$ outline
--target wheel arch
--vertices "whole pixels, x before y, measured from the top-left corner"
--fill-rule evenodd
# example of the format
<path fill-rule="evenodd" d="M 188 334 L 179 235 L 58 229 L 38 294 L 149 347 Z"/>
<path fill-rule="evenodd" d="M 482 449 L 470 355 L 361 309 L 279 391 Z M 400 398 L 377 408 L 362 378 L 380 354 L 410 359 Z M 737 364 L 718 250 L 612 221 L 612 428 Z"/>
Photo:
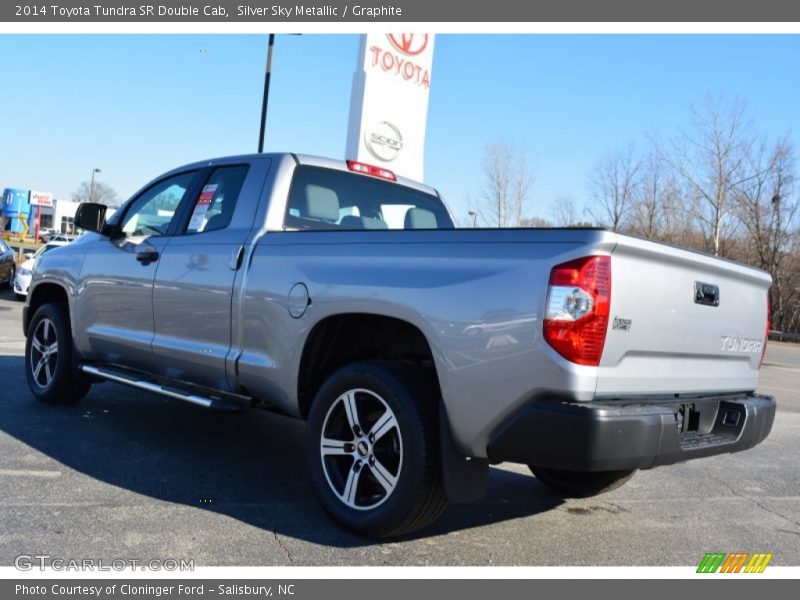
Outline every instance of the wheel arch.
<path fill-rule="evenodd" d="M 419 327 L 404 319 L 383 314 L 354 312 L 346 312 L 327 316 L 315 324 L 306 337 L 297 373 L 297 400 L 301 417 L 307 418 L 313 400 L 321 385 L 329 375 L 346 364 L 360 360 L 398 360 L 415 364 L 430 372 L 435 383 L 437 395 L 441 396 L 441 389 L 436 367 L 433 348 L 428 338 Z"/>
<path fill-rule="evenodd" d="M 30 291 L 29 298 L 24 316 L 23 325 L 24 332 L 27 338 L 30 323 L 38 308 L 44 304 L 50 302 L 62 302 L 68 307 L 68 316 L 70 316 L 69 305 L 69 295 L 67 289 L 60 284 L 51 281 L 47 281 L 39 284 Z"/>

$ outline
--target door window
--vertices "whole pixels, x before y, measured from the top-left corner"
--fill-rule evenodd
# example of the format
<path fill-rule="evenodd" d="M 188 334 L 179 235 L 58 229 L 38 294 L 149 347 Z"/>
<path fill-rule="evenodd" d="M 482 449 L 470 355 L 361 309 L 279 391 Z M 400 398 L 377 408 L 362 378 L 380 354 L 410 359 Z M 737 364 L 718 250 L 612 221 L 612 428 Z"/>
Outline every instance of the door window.
<path fill-rule="evenodd" d="M 248 165 L 223 166 L 214 170 L 201 191 L 193 206 L 186 233 L 191 234 L 214 231 L 228 227 L 231 221 L 236 203 L 248 170 Z"/>
<path fill-rule="evenodd" d="M 142 193 L 134 202 L 125 214 L 121 227 L 122 232 L 128 237 L 145 237 L 165 235 L 174 217 L 180 203 L 195 176 L 195 172 L 187 172 L 163 180 Z"/>

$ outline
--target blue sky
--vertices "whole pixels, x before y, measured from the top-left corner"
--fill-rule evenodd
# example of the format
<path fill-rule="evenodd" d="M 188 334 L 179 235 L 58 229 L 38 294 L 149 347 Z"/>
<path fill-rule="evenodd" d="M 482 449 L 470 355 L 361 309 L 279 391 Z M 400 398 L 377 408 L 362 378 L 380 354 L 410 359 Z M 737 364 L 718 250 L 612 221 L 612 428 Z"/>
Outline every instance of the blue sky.
<path fill-rule="evenodd" d="M 668 134 L 687 122 L 690 103 L 702 103 L 706 92 L 744 97 L 756 129 L 774 136 L 789 132 L 800 145 L 800 36 L 718 35 L 439 35 L 433 65 L 426 151 L 426 182 L 440 189 L 458 218 L 466 219 L 466 197 L 479 198 L 481 157 L 486 143 L 501 137 L 526 149 L 536 172 L 530 213 L 546 217 L 558 195 L 572 195 L 580 205 L 587 194 L 587 176 L 604 151 L 634 142 L 644 146 L 646 131 Z M 34 188 L 66 197 L 99 166 L 101 177 L 125 198 L 154 176 L 179 164 L 216 156 L 256 150 L 266 36 L 234 35 L 0 35 L 0 187 Z M 357 58 L 358 37 L 351 35 L 278 36 L 275 55 L 266 150 L 284 150 L 343 157 L 351 81 Z"/>

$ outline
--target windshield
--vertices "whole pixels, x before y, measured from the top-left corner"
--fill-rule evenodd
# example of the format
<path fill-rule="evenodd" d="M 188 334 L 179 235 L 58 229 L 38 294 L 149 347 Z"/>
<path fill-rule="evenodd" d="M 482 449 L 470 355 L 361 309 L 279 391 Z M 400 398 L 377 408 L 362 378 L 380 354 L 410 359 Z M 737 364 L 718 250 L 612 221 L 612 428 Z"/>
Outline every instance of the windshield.
<path fill-rule="evenodd" d="M 300 165 L 295 171 L 285 221 L 285 228 L 309 230 L 359 230 L 452 229 L 453 223 L 442 201 L 437 197 L 400 184 L 368 176 L 330 169 Z"/>

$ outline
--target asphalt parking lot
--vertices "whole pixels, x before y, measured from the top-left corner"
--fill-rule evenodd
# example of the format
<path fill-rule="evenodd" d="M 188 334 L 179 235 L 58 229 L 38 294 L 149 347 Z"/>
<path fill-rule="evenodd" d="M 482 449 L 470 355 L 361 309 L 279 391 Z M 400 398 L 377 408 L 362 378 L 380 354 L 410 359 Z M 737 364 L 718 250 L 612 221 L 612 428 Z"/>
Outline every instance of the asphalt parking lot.
<path fill-rule="evenodd" d="M 24 342 L 20 326 L 21 304 L 5 289 L 0 294 L 0 565 L 12 565 L 16 555 L 40 553 L 62 558 L 191 559 L 199 565 L 696 565 L 707 551 L 774 552 L 774 565 L 800 565 L 800 346 L 770 343 L 760 391 L 777 396 L 780 408 L 770 438 L 753 450 L 638 473 L 626 486 L 594 499 L 564 501 L 545 489 L 524 467 L 509 464 L 493 468 L 488 496 L 478 504 L 450 507 L 434 526 L 409 540 L 378 544 L 345 533 L 330 522 L 314 498 L 306 477 L 302 447 L 303 424 L 255 410 L 241 415 L 220 414 L 109 383 L 97 386 L 75 407 L 46 406 L 31 400 L 22 369 Z"/>

